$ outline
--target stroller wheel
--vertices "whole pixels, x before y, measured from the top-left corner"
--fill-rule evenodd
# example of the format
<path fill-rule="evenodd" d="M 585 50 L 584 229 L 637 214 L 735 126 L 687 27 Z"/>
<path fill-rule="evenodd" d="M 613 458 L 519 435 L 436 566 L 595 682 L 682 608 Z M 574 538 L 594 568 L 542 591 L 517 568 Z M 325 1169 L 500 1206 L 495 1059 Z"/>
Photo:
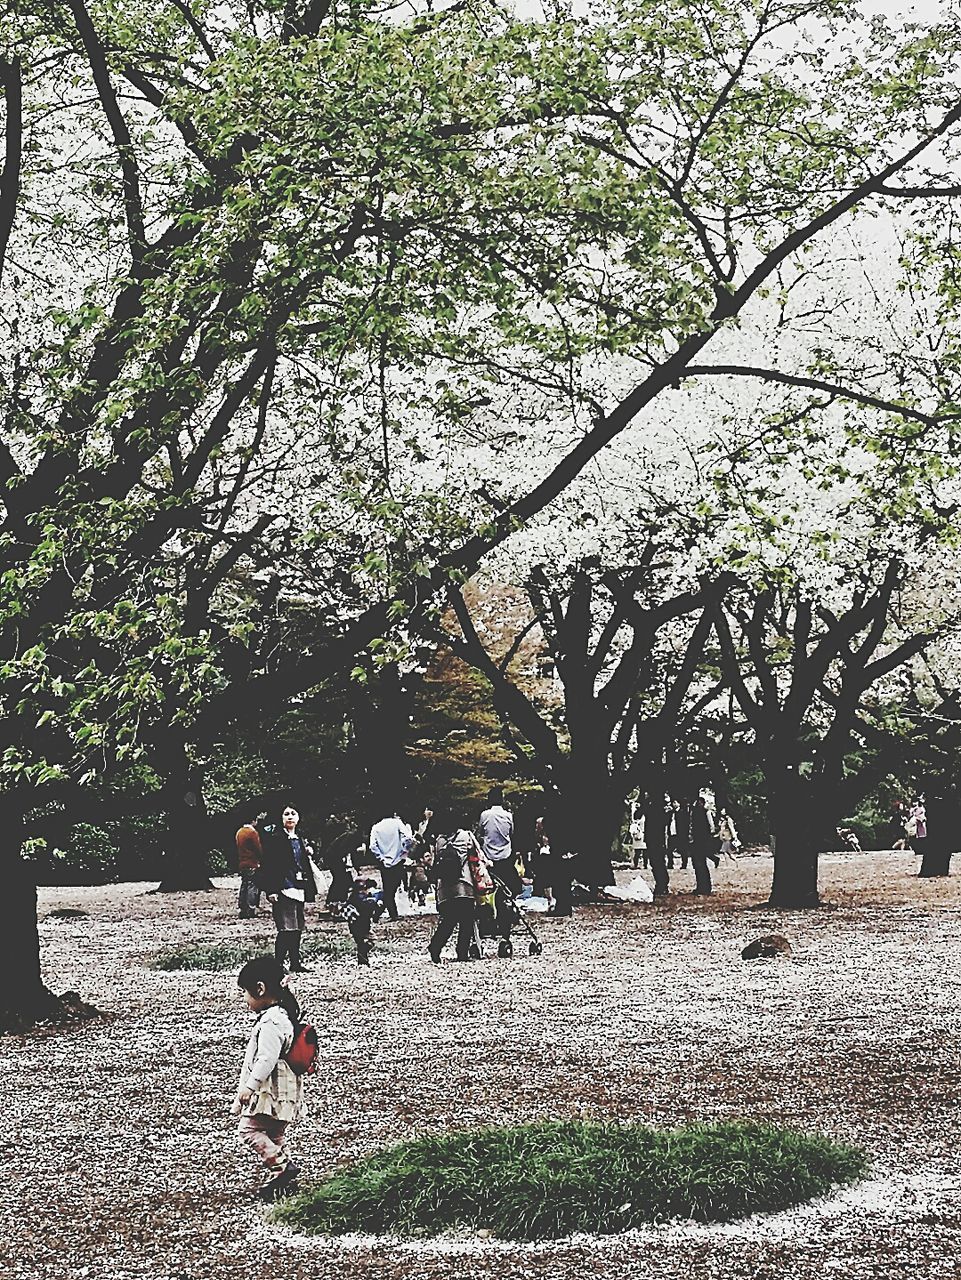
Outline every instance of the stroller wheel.
<path fill-rule="evenodd" d="M 481 954 L 479 946 L 475 943 L 471 943 L 468 950 L 468 955 L 471 960 L 480 960 Z"/>
<path fill-rule="evenodd" d="M 509 939 L 504 939 L 499 943 L 498 950 L 498 956 L 501 958 L 511 958 L 513 955 L 513 946 Z"/>
<path fill-rule="evenodd" d="M 529 955 L 533 957 L 541 955 L 543 950 L 543 945 L 538 941 L 531 941 L 529 945 Z"/>

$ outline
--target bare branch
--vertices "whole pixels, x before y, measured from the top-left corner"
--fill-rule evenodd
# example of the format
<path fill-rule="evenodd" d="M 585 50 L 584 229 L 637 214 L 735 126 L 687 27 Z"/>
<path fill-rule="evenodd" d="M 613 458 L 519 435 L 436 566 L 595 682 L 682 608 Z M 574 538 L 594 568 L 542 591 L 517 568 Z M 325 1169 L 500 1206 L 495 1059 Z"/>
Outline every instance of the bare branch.
<path fill-rule="evenodd" d="M 0 175 L 0 279 L 2 277 L 6 251 L 16 215 L 19 197 L 22 160 L 22 78 L 19 58 L 15 56 L 12 60 L 0 59 L 0 75 L 4 88 L 5 120 L 5 149 L 3 169 Z"/>
<path fill-rule="evenodd" d="M 789 374 L 780 371 L 751 366 L 731 365 L 690 365 L 677 377 L 723 376 L 757 378 L 762 381 L 803 388 L 826 393 L 837 399 L 844 399 L 930 426 L 961 419 L 961 413 L 935 415 L 848 387 L 821 379 Z"/>
<path fill-rule="evenodd" d="M 130 253 L 136 275 L 146 249 L 146 239 L 143 207 L 138 166 L 130 133 L 113 88 L 104 50 L 83 0 L 65 0 L 71 11 L 90 64 L 99 98 L 113 136 L 121 168 L 124 204 Z"/>

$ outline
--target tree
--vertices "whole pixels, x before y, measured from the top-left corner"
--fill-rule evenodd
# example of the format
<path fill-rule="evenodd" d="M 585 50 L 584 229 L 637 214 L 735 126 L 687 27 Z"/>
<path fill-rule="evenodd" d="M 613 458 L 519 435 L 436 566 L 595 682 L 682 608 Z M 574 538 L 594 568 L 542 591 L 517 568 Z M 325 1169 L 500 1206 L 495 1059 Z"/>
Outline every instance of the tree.
<path fill-rule="evenodd" d="M 662 546 L 652 538 L 637 564 L 617 570 L 582 561 L 563 577 L 536 565 L 526 585 L 531 615 L 504 653 L 495 655 L 483 641 L 462 593 L 452 589 L 450 599 L 460 627 L 461 637 L 446 634 L 443 643 L 487 678 L 518 764 L 540 782 L 555 811 L 555 839 L 579 855 L 579 876 L 591 885 L 612 883 L 611 851 L 620 833 L 627 797 L 639 788 L 663 794 L 662 762 L 665 754 L 718 691 L 716 685 L 699 681 L 705 647 L 712 632 L 714 610 L 727 585 L 726 577 L 677 589 L 664 571 Z M 521 640 L 536 625 L 562 688 L 561 708 L 540 707 L 511 670 Z"/>
<path fill-rule="evenodd" d="M 770 901 L 773 906 L 792 908 L 818 905 L 818 853 L 844 813 L 843 765 L 854 739 L 865 691 L 923 651 L 937 632 L 932 627 L 892 640 L 891 609 L 901 572 L 899 561 L 889 559 L 877 566 L 873 578 L 869 567 L 858 572 L 849 597 L 839 604 L 835 593 L 827 600 L 813 598 L 799 582 L 761 583 L 758 588 L 735 592 L 715 612 L 723 671 L 760 745 L 774 848 L 774 876 Z"/>
<path fill-rule="evenodd" d="M 109 770 L 141 749 L 149 725 L 174 721 L 202 743 L 234 713 L 238 694 L 206 632 L 168 589 L 170 564 L 206 538 L 218 562 L 272 515 L 361 589 L 338 592 L 316 646 L 250 679 L 247 694 L 262 706 L 315 686 L 436 596 L 555 500 L 634 421 L 687 377 L 765 379 L 888 413 L 892 449 L 918 426 L 938 430 L 952 398 L 951 361 L 930 361 L 897 386 L 889 371 L 856 380 L 829 359 L 799 369 L 696 362 L 726 341 L 767 289 L 789 291 L 809 248 L 857 211 L 952 197 L 939 170 L 951 162 L 961 110 L 953 86 L 958 33 L 862 27 L 846 3 L 710 4 L 694 15 L 683 1 L 617 3 L 596 23 L 562 13 L 542 24 L 465 6 L 396 23 L 352 7 L 250 5 L 244 14 L 210 3 L 143 8 L 68 0 L 61 6 L 23 6 L 3 66 L 5 154 L 0 203 L 5 308 L 0 615 L 3 788 L 12 833 L 43 790 Z M 293 514 L 275 490 L 303 455 L 282 446 L 307 421 L 321 482 L 332 491 Z M 852 52 L 831 62 L 822 55 L 823 38 L 849 23 Z M 337 553 L 360 539 L 377 547 L 359 560 Z M 780 56 L 785 31 L 799 36 L 794 63 Z M 255 475 L 250 462 L 267 452 L 278 460 Z"/>

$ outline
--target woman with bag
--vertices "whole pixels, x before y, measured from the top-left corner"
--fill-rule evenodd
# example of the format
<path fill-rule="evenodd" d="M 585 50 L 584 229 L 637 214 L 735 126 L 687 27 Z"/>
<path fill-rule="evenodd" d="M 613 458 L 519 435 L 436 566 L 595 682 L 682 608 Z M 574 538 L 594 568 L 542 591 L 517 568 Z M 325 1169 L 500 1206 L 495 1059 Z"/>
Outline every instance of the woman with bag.
<path fill-rule="evenodd" d="M 271 901 L 277 933 L 275 944 L 275 958 L 281 966 L 288 958 L 290 972 L 306 972 L 301 960 L 301 936 L 305 927 L 305 902 L 314 902 L 318 893 L 312 866 L 313 847 L 298 834 L 299 812 L 290 805 L 283 810 L 280 824 L 264 826 L 262 838 L 263 860 L 257 875 L 258 883 Z"/>
<path fill-rule="evenodd" d="M 472 832 L 462 824 L 454 825 L 447 835 L 439 835 L 436 840 L 434 871 L 436 879 L 436 897 L 439 921 L 428 948 L 431 960 L 439 964 L 443 948 L 456 930 L 456 956 L 459 961 L 469 961 L 476 916 L 478 883 L 489 893 L 493 888 L 489 875 L 484 879 L 484 856 Z"/>

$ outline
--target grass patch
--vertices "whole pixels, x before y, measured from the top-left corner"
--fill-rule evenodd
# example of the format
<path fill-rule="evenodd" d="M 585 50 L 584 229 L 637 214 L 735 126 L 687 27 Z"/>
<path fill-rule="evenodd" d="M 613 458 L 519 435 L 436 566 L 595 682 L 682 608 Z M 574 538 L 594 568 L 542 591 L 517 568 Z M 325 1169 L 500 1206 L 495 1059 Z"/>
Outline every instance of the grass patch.
<path fill-rule="evenodd" d="M 695 1125 L 672 1131 L 612 1123 L 562 1121 L 452 1133 L 405 1142 L 360 1161 L 277 1207 L 274 1216 L 291 1226 L 317 1234 L 389 1233 L 403 1236 L 437 1234 L 449 1229 L 487 1229 L 500 1238 L 526 1240 L 564 1237 L 576 1232 L 611 1234 L 642 1224 L 674 1219 L 721 1221 L 788 1208 L 857 1179 L 867 1167 L 864 1152 L 826 1139 L 746 1121 Z"/>
<path fill-rule="evenodd" d="M 208 943 L 190 944 L 166 950 L 155 956 L 151 962 L 152 967 L 166 971 L 186 970 L 223 971 L 238 969 L 253 956 L 273 952 L 274 941 L 272 936 L 241 943 Z M 304 935 L 301 947 L 302 958 L 308 964 L 320 960 L 336 960 L 355 955 L 355 945 L 344 927 L 343 934 L 315 937 L 309 934 Z M 376 950 L 385 949 L 382 943 Z"/>

